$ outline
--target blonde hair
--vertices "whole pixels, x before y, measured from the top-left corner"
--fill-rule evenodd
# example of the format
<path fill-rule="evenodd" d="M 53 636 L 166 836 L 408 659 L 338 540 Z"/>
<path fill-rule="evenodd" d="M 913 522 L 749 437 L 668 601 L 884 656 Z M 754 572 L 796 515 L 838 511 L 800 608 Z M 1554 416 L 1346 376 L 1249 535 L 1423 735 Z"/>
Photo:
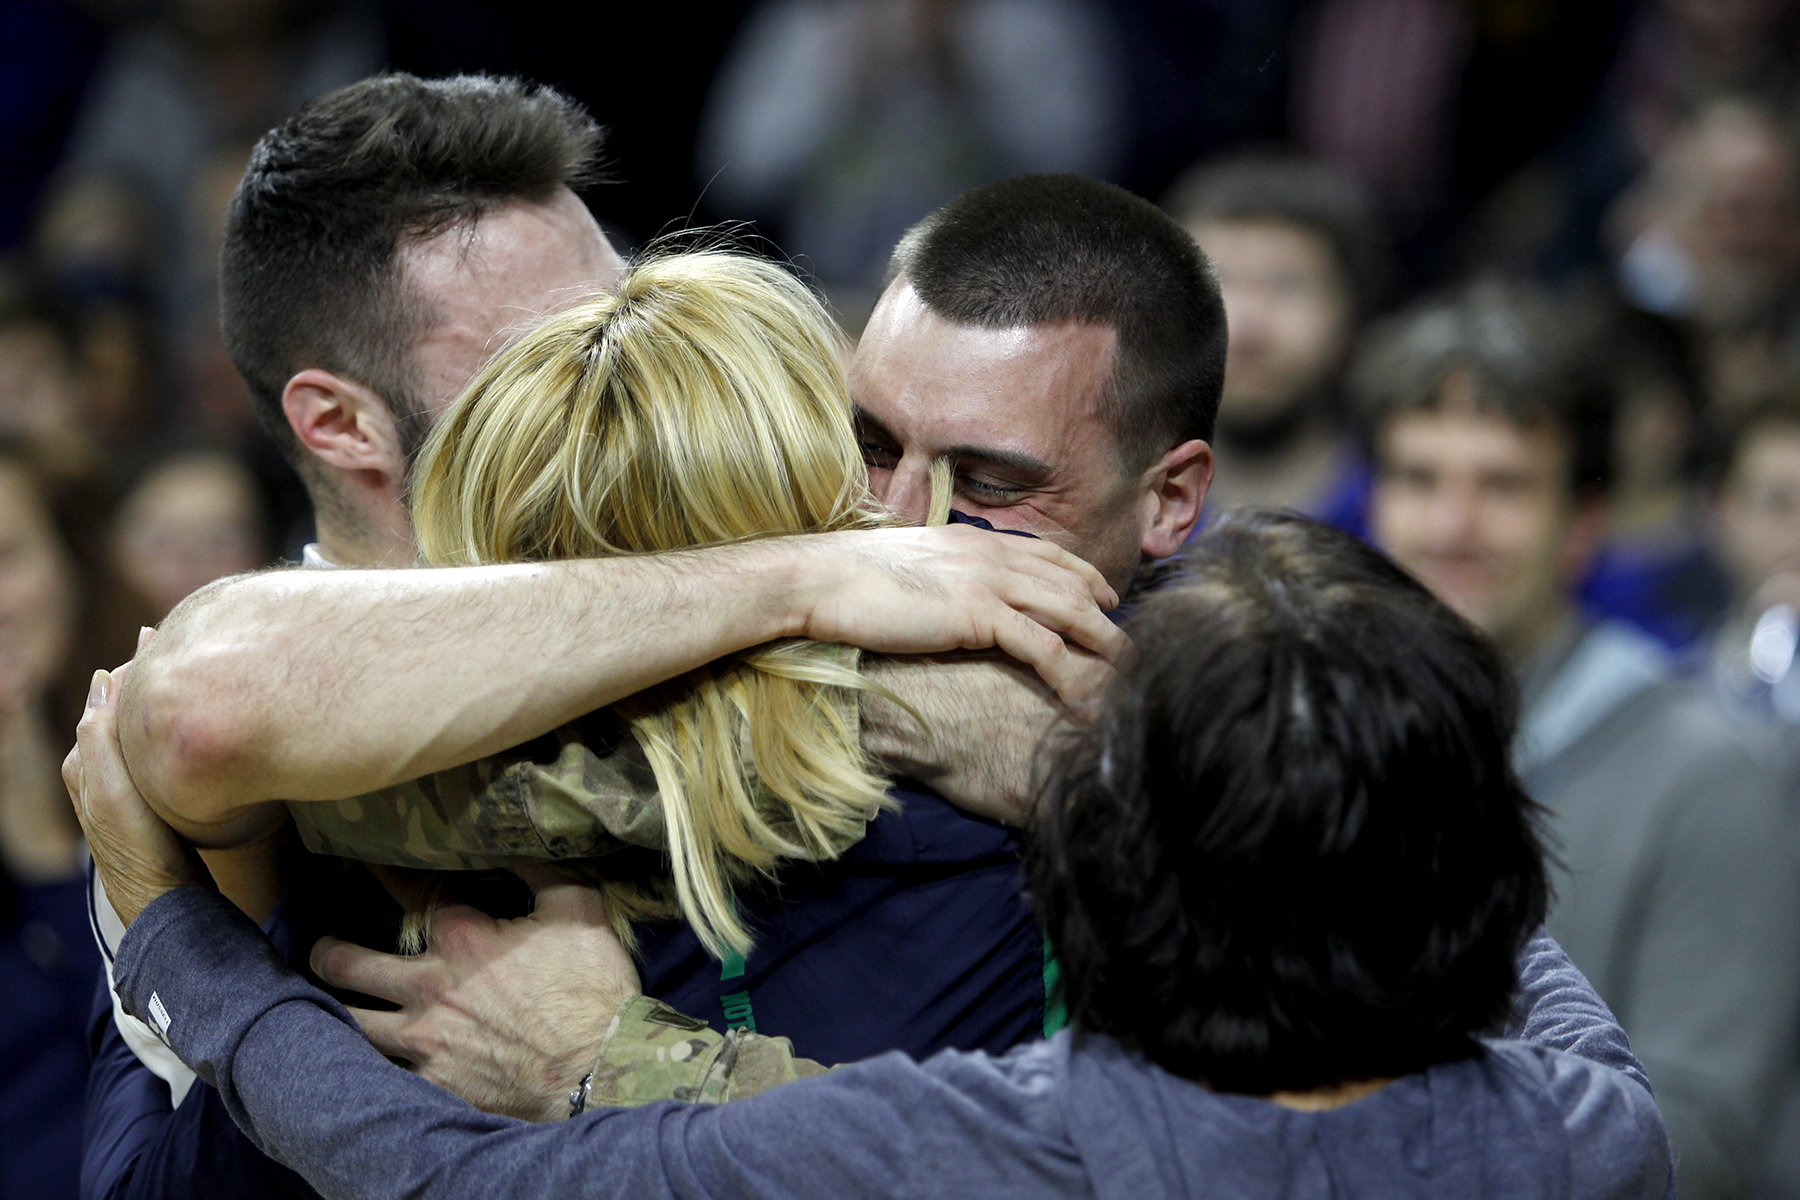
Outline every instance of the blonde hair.
<path fill-rule="evenodd" d="M 561 312 L 496 356 L 446 412 L 424 446 L 415 481 L 414 523 L 421 554 L 432 564 L 453 565 L 645 554 L 794 533 L 862 529 L 894 523 L 873 504 L 853 428 L 835 326 L 811 293 L 780 266 L 720 250 L 658 256 L 631 268 L 618 291 Z M 855 693 L 864 683 L 839 647 L 792 638 L 740 652 L 616 705 L 654 769 L 661 794 L 676 903 L 712 953 L 746 952 L 752 943 L 732 900 L 735 885 L 785 859 L 830 859 L 855 843 L 888 799 L 886 785 L 861 750 Z M 608 894 L 619 922 L 668 911 L 666 889 L 610 882 Z"/>

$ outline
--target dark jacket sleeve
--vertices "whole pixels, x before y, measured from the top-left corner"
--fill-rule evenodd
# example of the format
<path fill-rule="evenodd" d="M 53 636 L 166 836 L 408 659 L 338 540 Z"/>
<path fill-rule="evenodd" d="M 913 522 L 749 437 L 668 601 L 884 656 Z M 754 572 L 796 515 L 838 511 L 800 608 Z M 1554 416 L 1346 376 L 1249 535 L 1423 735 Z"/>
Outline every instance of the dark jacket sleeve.
<path fill-rule="evenodd" d="M 259 1152 L 234 1124 L 215 1090 L 199 1081 L 190 1087 L 180 1106 L 171 1108 L 169 1086 L 140 1062 L 118 1030 L 105 977 L 102 973 L 90 1018 L 89 1039 L 92 1062 L 87 1088 L 80 1194 L 83 1200 L 188 1200 L 197 1193 L 246 1200 L 300 1200 L 317 1196 L 297 1174 Z"/>
<path fill-rule="evenodd" d="M 295 973 L 254 926 L 218 894 L 192 886 L 167 893 L 148 906 L 127 931 L 115 960 L 115 976 L 125 1009 L 149 1022 L 219 1095 L 225 1109 L 266 1153 L 298 1170 L 332 1200 L 400 1196 L 450 1200 L 621 1197 L 781 1196 L 793 1200 L 896 1194 L 917 1155 L 888 1105 L 857 1103 L 853 1083 L 829 1093 L 809 1093 L 803 1083 L 729 1106 L 657 1103 L 637 1109 L 604 1109 L 573 1121 L 534 1124 L 482 1113 L 440 1088 L 391 1065 L 366 1041 L 342 1006 Z M 891 1055 L 848 1072 L 901 1071 L 915 1080 L 926 1076 L 901 1056 Z M 817 1140 L 820 1127 L 839 1129 L 839 1138 Z"/>

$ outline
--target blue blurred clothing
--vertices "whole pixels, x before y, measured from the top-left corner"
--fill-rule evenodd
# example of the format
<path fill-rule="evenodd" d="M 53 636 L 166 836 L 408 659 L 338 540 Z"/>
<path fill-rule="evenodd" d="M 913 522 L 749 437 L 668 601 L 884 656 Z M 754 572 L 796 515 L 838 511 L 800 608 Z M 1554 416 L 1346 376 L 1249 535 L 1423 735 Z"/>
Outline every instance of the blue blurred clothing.
<path fill-rule="evenodd" d="M 81 879 L 41 885 L 14 885 L 0 875 L 0 888 L 12 888 L 14 915 L 0 932 L 0 980 L 5 980 L 5 1003 L 0 1008 L 0 1200 L 66 1200 L 75 1196 L 81 1155 L 83 1090 L 88 1070 L 83 1024 L 100 963 L 87 927 L 84 884 Z"/>
<path fill-rule="evenodd" d="M 1677 652 L 1691 648 L 1720 619 L 1729 603 L 1731 589 L 1720 565 L 1697 538 L 1667 546 L 1641 547 L 1612 541 L 1604 545 L 1577 593 L 1582 606 L 1597 617 L 1625 620 Z"/>
<path fill-rule="evenodd" d="M 1363 455 L 1347 449 L 1340 458 L 1334 473 L 1313 503 L 1304 507 L 1304 514 L 1369 541 L 1368 506 L 1374 479 L 1373 467 Z M 1209 500 L 1187 541 L 1195 541 L 1224 510 L 1225 506 Z"/>

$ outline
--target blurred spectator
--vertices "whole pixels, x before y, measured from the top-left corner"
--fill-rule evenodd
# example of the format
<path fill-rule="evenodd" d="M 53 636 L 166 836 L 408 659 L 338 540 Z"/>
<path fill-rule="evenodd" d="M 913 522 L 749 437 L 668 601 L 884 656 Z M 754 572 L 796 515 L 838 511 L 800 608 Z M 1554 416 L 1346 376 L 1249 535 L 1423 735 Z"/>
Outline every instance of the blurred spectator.
<path fill-rule="evenodd" d="M 6 980 L 6 1003 L 0 1017 L 0 1193 L 11 1196 L 72 1198 L 76 1195 L 87 1057 L 84 1031 L 99 962 L 87 926 L 82 847 L 59 776 L 60 760 L 73 741 L 74 712 L 66 694 L 56 703 L 82 606 L 74 558 L 52 515 L 47 484 L 20 445 L 0 443 L 0 977 Z"/>
<path fill-rule="evenodd" d="M 79 179 L 99 178 L 122 188 L 140 205 L 154 244 L 154 299 L 167 333 L 178 334 L 192 318 L 192 280 L 205 275 L 205 247 L 188 219 L 192 184 L 220 148 L 249 143 L 305 100 L 370 73 L 380 65 L 382 50 L 377 22 L 359 3 L 322 0 L 162 0 L 157 17 L 119 35 L 99 69 L 71 140 L 67 169 Z"/>
<path fill-rule="evenodd" d="M 1790 110 L 1800 78 L 1794 0 L 1662 0 L 1643 6 L 1619 61 L 1614 99 L 1634 149 L 1645 159 L 1655 155 L 1693 107 L 1709 96 L 1730 92 L 1754 96 L 1778 111 Z"/>
<path fill-rule="evenodd" d="M 816 276 L 855 327 L 871 306 L 898 236 L 934 207 L 978 184 L 1023 172 L 1066 171 L 1105 177 L 1113 172 L 1122 141 L 1123 82 L 1112 30 L 1102 12 L 1086 0 L 771 0 L 749 17 L 713 84 L 697 148 L 698 172 L 716 212 L 772 221 L 784 248 Z"/>
<path fill-rule="evenodd" d="M 1622 623 L 1591 623 L 1578 615 L 1572 591 L 1603 536 L 1611 432 L 1603 391 L 1586 380 L 1560 313 L 1532 293 L 1487 287 L 1406 314 L 1378 332 L 1356 368 L 1378 469 L 1370 521 L 1377 541 L 1448 602 L 1491 634 L 1519 673 L 1524 706 L 1517 760 L 1525 784 L 1549 812 L 1553 846 L 1559 847 L 1558 900 L 1547 925 L 1618 1015 L 1651 1076 L 1680 1162 L 1680 1194 L 1685 1198 L 1740 1195 L 1753 1178 L 1800 1018 L 1800 891 L 1781 796 L 1783 776 L 1770 757 L 1709 698 L 1675 676 L 1659 644 Z"/>
<path fill-rule="evenodd" d="M 157 365 L 149 290 L 151 267 L 157 256 L 152 230 L 129 189 L 117 181 L 95 176 L 67 177 L 51 192 L 30 245 L 31 262 L 47 288 L 74 316 L 82 332 L 89 387 L 91 432 L 104 445 L 116 450 L 144 431 L 157 390 Z"/>
<path fill-rule="evenodd" d="M 1800 389 L 1791 383 L 1747 407 L 1727 429 L 1720 454 L 1721 473 L 1715 509 L 1720 549 L 1732 583 L 1732 608 L 1713 636 L 1711 660 L 1713 678 L 1728 699 L 1789 725 L 1800 726 L 1800 671 L 1792 670 L 1800 628 L 1794 615 L 1800 612 Z"/>
<path fill-rule="evenodd" d="M 1465 5 L 1458 0 L 1322 0 L 1305 27 L 1293 102 L 1292 127 L 1297 146 L 1336 166 L 1371 190 L 1386 211 L 1417 218 L 1446 200 L 1452 181 L 1456 102 L 1473 35 Z"/>
<path fill-rule="evenodd" d="M 1201 245 L 1217 271 L 1228 316 L 1229 342 L 1225 387 L 1213 443 L 1219 467 L 1207 501 L 1211 512 L 1247 503 L 1292 508 L 1359 529 L 1366 470 L 1345 427 L 1339 399 L 1342 371 L 1360 323 L 1378 303 L 1386 279 L 1382 230 L 1359 189 L 1328 168 L 1304 158 L 1257 152 L 1200 167 L 1179 181 L 1164 204 Z"/>
<path fill-rule="evenodd" d="M 1462 217 L 1558 142 L 1591 104 L 1622 35 L 1630 0 L 1383 0 L 1318 0 L 1297 26 L 1289 133 L 1296 148 L 1330 163 L 1370 189 L 1396 236 L 1400 276 L 1414 287 L 1435 282 L 1457 264 L 1446 259 Z"/>
<path fill-rule="evenodd" d="M 1681 321 L 1694 340 L 1710 404 L 1727 409 L 1767 390 L 1783 373 L 1800 334 L 1795 303 L 1800 282 L 1800 161 L 1789 133 L 1770 110 L 1736 97 L 1710 101 L 1673 135 L 1641 181 L 1622 197 L 1613 216 L 1613 237 L 1619 249 L 1619 278 L 1626 295 L 1640 308 Z"/>
<path fill-rule="evenodd" d="M 1619 49 L 1589 107 L 1550 150 L 1500 188 L 1476 219 L 1469 249 L 1478 256 L 1552 281 L 1591 271 L 1604 261 L 1601 231 L 1608 208 L 1665 146 L 1695 110 L 1728 93 L 1744 96 L 1789 120 L 1794 115 L 1796 95 L 1796 7 L 1792 0 L 1645 0 L 1621 7 L 1631 9 Z M 1510 105 L 1490 102 L 1491 121 L 1510 119 Z M 1471 139 L 1470 149 L 1480 153 L 1480 141 Z M 1562 5 L 1572 11 L 1590 6 Z"/>
<path fill-rule="evenodd" d="M 147 623 L 158 623 L 184 597 L 213 580 L 266 566 L 273 556 L 264 506 L 254 479 L 238 460 L 218 451 L 196 450 L 173 454 L 156 461 L 126 493 L 115 514 L 111 546 L 117 577 L 147 603 Z"/>
<path fill-rule="evenodd" d="M 1733 710 L 1772 723 L 1785 731 L 1783 741 L 1795 780 L 1800 781 L 1800 670 L 1795 670 L 1800 633 L 1800 477 L 1800 385 L 1789 384 L 1746 408 L 1725 432 L 1719 447 L 1720 476 L 1714 511 L 1722 556 L 1730 571 L 1733 607 L 1712 635 L 1704 665 L 1717 692 Z M 1800 1197 L 1800 1059 L 1791 1065 L 1762 1191 L 1769 1197 Z M 1800 818 L 1794 808 L 1800 797 L 1790 789 L 1790 819 Z"/>
<path fill-rule="evenodd" d="M 177 351 L 171 372 L 181 395 L 187 427 L 206 441 L 243 450 L 261 436 L 245 384 L 233 365 L 224 344 L 219 315 L 217 263 L 223 242 L 226 209 L 248 162 L 250 146 L 221 146 L 203 164 L 190 185 L 186 215 L 189 238 L 200 252 L 191 265 L 195 273 L 186 282 L 189 298 L 182 306 L 187 324 L 175 333 Z"/>
<path fill-rule="evenodd" d="M 0 277 L 0 436 L 26 441 L 47 472 L 61 480 L 93 476 L 100 466 L 99 451 L 88 432 L 92 427 L 82 363 L 82 338 L 73 315 L 25 278 L 16 276 Z"/>
<path fill-rule="evenodd" d="M 1143 196 L 1163 195 L 1194 162 L 1215 156 L 1230 147 L 1280 138 L 1285 132 L 1295 17 L 1311 0 L 1097 0 L 1114 17 L 1122 60 L 1129 65 L 1124 74 L 1127 142 L 1120 184 Z"/>
<path fill-rule="evenodd" d="M 1701 407 L 1700 382 L 1686 341 L 1671 323 L 1608 304 L 1594 306 L 1597 327 L 1588 350 L 1615 402 L 1612 469 L 1605 540 L 1579 593 L 1583 605 L 1594 614 L 1628 619 L 1675 650 L 1685 650 L 1710 629 L 1729 603 L 1729 585 L 1710 547 L 1711 537 L 1697 483 Z"/>

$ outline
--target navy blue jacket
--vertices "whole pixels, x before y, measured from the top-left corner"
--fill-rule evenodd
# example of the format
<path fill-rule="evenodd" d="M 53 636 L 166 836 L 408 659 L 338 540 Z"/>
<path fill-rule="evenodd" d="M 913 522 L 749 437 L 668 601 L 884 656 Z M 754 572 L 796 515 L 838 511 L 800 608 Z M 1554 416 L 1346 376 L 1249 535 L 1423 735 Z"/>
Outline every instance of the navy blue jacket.
<path fill-rule="evenodd" d="M 5 982 L 0 1009 L 0 1200 L 68 1200 L 75 1195 L 82 1140 L 82 1088 L 88 1065 L 82 1019 L 100 963 L 86 926 L 82 881 L 18 886 L 0 869 L 0 981 Z"/>
<path fill-rule="evenodd" d="M 757 941 L 746 961 L 714 960 L 685 922 L 663 922 L 640 931 L 639 958 L 645 992 L 723 1031 L 735 1025 L 790 1039 L 801 1056 L 828 1063 L 857 1061 L 895 1048 L 921 1059 L 947 1047 L 1001 1053 L 1045 1028 L 1043 937 L 1023 898 L 1016 831 L 963 813 L 932 792 L 899 788 L 892 793 L 903 806 L 876 819 L 863 840 L 832 863 L 791 865 L 781 872 L 779 885 L 739 897 L 739 906 Z"/>

